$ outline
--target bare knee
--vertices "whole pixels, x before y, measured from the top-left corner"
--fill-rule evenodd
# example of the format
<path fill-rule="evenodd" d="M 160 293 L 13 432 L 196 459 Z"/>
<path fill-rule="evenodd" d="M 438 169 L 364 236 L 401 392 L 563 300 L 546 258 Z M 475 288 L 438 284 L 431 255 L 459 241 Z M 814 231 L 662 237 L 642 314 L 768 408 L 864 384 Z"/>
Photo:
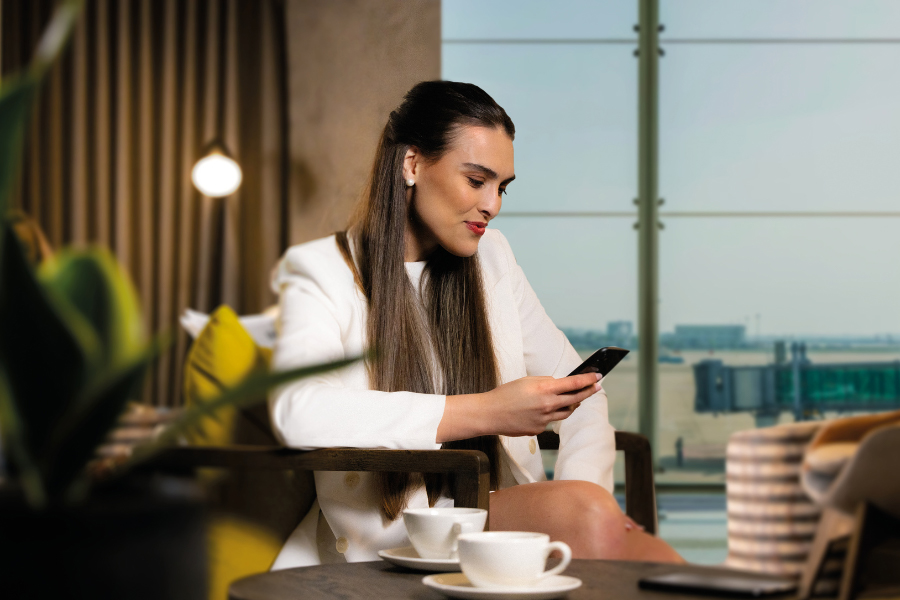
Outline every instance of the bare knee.
<path fill-rule="evenodd" d="M 613 496 L 603 488 L 595 484 L 582 481 L 569 481 L 562 491 L 571 509 L 573 528 L 569 533 L 567 542 L 572 548 L 574 558 L 617 558 L 622 557 L 627 533 L 625 518 Z"/>
<path fill-rule="evenodd" d="M 574 520 L 580 524 L 578 531 L 570 532 L 572 542 L 567 541 L 572 548 L 574 558 L 633 560 L 641 560 L 657 562 L 684 562 L 682 558 L 665 542 L 638 529 L 626 526 L 626 518 L 612 495 L 600 486 L 586 482 L 571 482 L 575 484 L 565 491 L 572 499 L 576 511 L 583 516 Z"/>
<path fill-rule="evenodd" d="M 594 483 L 573 480 L 541 482 L 507 488 L 491 495 L 490 514 L 490 528 L 496 530 L 538 531 L 549 534 L 552 539 L 567 542 L 576 558 L 600 558 L 626 560 L 645 560 L 665 562 L 683 562 L 676 552 L 663 541 L 635 528 L 626 528 L 626 518 L 611 494 Z"/>

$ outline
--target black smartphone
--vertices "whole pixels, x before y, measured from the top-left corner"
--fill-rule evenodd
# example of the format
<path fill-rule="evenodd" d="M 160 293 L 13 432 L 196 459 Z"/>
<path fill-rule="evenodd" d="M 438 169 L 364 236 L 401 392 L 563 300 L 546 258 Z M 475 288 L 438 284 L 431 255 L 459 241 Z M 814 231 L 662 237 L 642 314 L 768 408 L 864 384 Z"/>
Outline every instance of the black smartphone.
<path fill-rule="evenodd" d="M 599 372 L 604 377 L 629 353 L 629 350 L 613 346 L 600 348 L 568 375 L 570 376 L 585 373 L 595 373 Z"/>
<path fill-rule="evenodd" d="M 738 573 L 724 572 L 721 574 L 681 573 L 672 573 L 639 579 L 639 588 L 686 593 L 723 596 L 752 597 L 758 597 L 791 593 L 798 587 L 796 581 L 780 578 L 756 576 L 743 576 Z"/>

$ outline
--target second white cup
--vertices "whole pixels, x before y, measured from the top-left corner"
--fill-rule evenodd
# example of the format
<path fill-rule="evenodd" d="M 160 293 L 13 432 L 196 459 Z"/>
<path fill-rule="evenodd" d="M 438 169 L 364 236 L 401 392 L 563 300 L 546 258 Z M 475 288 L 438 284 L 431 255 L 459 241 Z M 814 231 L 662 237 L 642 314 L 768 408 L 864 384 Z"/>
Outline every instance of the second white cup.
<path fill-rule="evenodd" d="M 403 517 L 409 539 L 420 557 L 434 559 L 453 559 L 457 557 L 457 539 L 460 534 L 484 531 L 488 512 L 484 509 L 448 507 L 450 508 L 425 508 L 404 510 Z"/>
<path fill-rule="evenodd" d="M 572 556 L 570 547 L 563 542 L 551 542 L 548 535 L 540 533 L 506 531 L 508 532 L 484 532 L 461 535 L 458 540 L 460 565 L 463 572 L 470 582 L 477 587 L 494 588 L 527 588 L 535 585 L 544 578 L 561 573 L 569 565 Z M 552 569 L 545 571 L 546 561 L 553 550 L 559 550 L 563 555 L 561 563 Z"/>

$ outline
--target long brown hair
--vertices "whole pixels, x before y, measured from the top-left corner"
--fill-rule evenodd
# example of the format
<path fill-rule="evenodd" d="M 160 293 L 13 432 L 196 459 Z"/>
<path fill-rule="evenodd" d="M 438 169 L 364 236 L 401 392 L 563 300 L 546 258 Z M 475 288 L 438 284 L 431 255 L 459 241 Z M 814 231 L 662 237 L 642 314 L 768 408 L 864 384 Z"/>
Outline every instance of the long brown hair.
<path fill-rule="evenodd" d="M 420 302 L 404 267 L 405 235 L 409 214 L 402 170 L 407 149 L 414 146 L 426 160 L 436 161 L 447 152 L 460 126 L 471 125 L 502 128 L 512 140 L 516 129 L 505 111 L 486 92 L 471 84 L 440 81 L 420 82 L 408 92 L 403 102 L 389 117 L 378 146 L 368 188 L 346 234 L 339 234 L 336 239 L 368 302 L 367 341 L 377 352 L 367 365 L 371 389 L 386 391 L 405 391 L 451 395 L 486 392 L 499 385 L 499 374 L 489 325 L 478 256 L 459 257 L 439 248 L 428 258 L 419 291 Z M 444 492 L 454 495 L 454 481 L 444 476 L 401 473 L 381 473 L 376 475 L 383 513 L 390 521 L 399 517 L 413 491 L 425 484 L 430 506 Z M 493 435 L 445 443 L 441 447 L 483 450 L 491 461 L 491 489 L 498 488 L 500 452 L 499 437 Z M 436 375 L 442 389 L 436 389 Z"/>

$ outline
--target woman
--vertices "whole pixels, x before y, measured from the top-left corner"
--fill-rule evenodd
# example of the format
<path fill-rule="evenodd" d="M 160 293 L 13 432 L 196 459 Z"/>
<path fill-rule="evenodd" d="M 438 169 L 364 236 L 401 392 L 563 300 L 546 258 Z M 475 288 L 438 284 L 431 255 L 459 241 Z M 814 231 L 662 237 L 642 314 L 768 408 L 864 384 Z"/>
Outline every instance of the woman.
<path fill-rule="evenodd" d="M 543 531 L 570 544 L 575 556 L 652 560 L 681 560 L 664 542 L 644 533 L 624 516 L 613 498 L 614 432 L 607 419 L 607 401 L 596 375 L 564 376 L 582 361 L 546 315 L 501 233 L 487 228 L 500 209 L 502 196 L 514 177 L 513 152 L 514 125 L 503 109 L 478 86 L 433 80 L 416 85 L 391 115 L 380 140 L 367 194 L 348 232 L 289 248 L 275 275 L 274 286 L 281 296 L 281 331 L 273 362 L 278 369 L 360 354 L 367 346 L 377 347 L 377 357 L 364 365 L 297 382 L 273 393 L 269 409 L 275 430 L 286 445 L 307 449 L 336 446 L 404 449 L 475 448 L 485 451 L 491 460 L 490 529 Z M 287 542 L 273 569 L 335 561 L 376 560 L 378 550 L 409 545 L 400 515 L 405 507 L 452 506 L 452 490 L 441 477 L 389 474 L 316 472 L 317 503 Z M 535 435 L 557 420 L 561 443 L 555 482 L 545 480 Z"/>

